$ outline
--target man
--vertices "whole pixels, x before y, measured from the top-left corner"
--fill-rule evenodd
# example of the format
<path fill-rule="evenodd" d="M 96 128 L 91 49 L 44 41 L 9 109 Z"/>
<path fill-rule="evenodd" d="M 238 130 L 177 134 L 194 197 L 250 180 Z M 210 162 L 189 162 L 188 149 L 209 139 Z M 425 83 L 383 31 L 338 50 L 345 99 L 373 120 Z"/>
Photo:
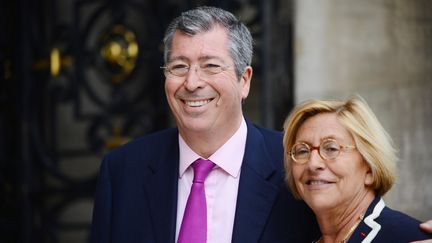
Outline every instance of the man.
<path fill-rule="evenodd" d="M 168 102 L 175 118 L 177 127 L 142 137 L 108 154 L 102 163 L 95 202 L 91 242 L 155 242 L 224 243 L 285 242 L 310 242 L 318 236 L 318 229 L 311 213 L 304 203 L 294 200 L 284 183 L 282 135 L 256 126 L 245 119 L 242 112 L 242 102 L 248 96 L 252 74 L 252 38 L 247 28 L 230 13 L 214 7 L 201 7 L 184 13 L 170 24 L 165 34 L 165 90 Z M 203 181 L 205 194 L 204 205 L 204 223 L 193 226 L 188 225 L 189 212 L 202 206 L 189 206 L 197 182 L 194 177 L 197 159 L 203 159 L 212 163 L 207 177 Z M 204 231 L 204 240 L 189 240 L 199 234 Z M 192 237 L 187 229 L 192 229 Z"/>

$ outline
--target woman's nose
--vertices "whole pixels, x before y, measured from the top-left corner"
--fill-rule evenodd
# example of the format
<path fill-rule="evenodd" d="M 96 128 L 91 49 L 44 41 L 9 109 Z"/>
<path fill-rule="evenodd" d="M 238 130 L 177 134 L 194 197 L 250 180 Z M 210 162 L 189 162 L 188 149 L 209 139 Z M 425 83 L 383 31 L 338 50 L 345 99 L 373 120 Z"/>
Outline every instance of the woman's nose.
<path fill-rule="evenodd" d="M 309 169 L 313 170 L 322 169 L 326 167 L 326 163 L 325 161 L 320 155 L 318 151 L 318 149 L 313 149 L 311 152 L 310 157 L 308 163 L 308 165 Z"/>

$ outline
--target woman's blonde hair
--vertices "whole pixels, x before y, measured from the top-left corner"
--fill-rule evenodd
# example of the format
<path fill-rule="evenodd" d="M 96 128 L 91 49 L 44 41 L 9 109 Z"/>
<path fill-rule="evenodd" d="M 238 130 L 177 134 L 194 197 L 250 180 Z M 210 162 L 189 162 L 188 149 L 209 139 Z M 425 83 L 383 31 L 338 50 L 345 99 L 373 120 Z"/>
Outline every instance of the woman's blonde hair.
<path fill-rule="evenodd" d="M 284 164 L 286 173 L 286 181 L 294 196 L 299 199 L 301 198 L 293 179 L 291 166 L 292 160 L 289 154 L 290 150 L 295 143 L 297 134 L 300 127 L 307 119 L 316 115 L 324 113 L 332 113 L 336 114 L 338 120 L 348 131 L 353 136 L 356 147 L 371 170 L 373 178 L 373 182 L 372 187 L 377 195 L 383 196 L 394 184 L 395 176 L 396 151 L 393 146 L 391 138 L 382 126 L 364 99 L 359 96 L 353 96 L 345 101 L 337 100 L 318 100 L 314 99 L 306 101 L 295 107 L 285 121 L 284 126 L 284 135 L 283 142 L 285 154 Z"/>

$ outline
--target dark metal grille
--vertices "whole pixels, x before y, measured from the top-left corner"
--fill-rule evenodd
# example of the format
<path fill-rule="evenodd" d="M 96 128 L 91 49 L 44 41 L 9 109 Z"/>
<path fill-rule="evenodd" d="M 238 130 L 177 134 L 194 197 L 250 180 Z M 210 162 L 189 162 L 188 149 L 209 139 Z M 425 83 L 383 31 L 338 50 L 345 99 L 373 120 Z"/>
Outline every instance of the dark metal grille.
<path fill-rule="evenodd" d="M 164 93 L 162 66 L 162 39 L 167 23 L 182 11 L 200 5 L 215 5 L 231 11 L 247 23 L 253 34 L 255 41 L 254 75 L 251 94 L 244 107 L 246 115 L 253 120 L 271 128 L 280 128 L 280 122 L 292 105 L 292 65 L 290 57 L 290 16 L 286 16 L 288 3 L 284 1 L 196 1 L 78 0 L 0 1 L 0 78 L 2 85 L 0 98 L 0 242 L 86 242 L 88 237 L 95 184 L 100 161 L 104 153 L 134 138 L 172 125 Z"/>

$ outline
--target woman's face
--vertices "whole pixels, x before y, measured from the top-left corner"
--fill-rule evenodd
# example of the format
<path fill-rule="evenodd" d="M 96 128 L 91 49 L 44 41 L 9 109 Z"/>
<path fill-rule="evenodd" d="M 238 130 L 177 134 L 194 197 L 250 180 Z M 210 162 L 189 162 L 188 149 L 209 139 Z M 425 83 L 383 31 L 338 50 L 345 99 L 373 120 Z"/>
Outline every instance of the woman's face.
<path fill-rule="evenodd" d="M 312 209 L 315 212 L 347 208 L 353 201 L 360 200 L 369 190 L 372 180 L 372 175 L 367 165 L 356 148 L 352 149 L 341 149 L 340 154 L 334 159 L 327 161 L 322 158 L 316 149 L 311 151 L 310 158 L 306 163 L 300 164 L 293 162 L 291 163 L 293 176 L 296 186 L 302 198 Z M 319 114 L 307 119 L 299 128 L 296 138 L 296 142 L 303 142 L 308 144 L 312 147 L 318 147 L 324 139 L 334 139 L 341 145 L 355 145 L 353 137 L 337 119 L 336 114 L 332 113 Z"/>

